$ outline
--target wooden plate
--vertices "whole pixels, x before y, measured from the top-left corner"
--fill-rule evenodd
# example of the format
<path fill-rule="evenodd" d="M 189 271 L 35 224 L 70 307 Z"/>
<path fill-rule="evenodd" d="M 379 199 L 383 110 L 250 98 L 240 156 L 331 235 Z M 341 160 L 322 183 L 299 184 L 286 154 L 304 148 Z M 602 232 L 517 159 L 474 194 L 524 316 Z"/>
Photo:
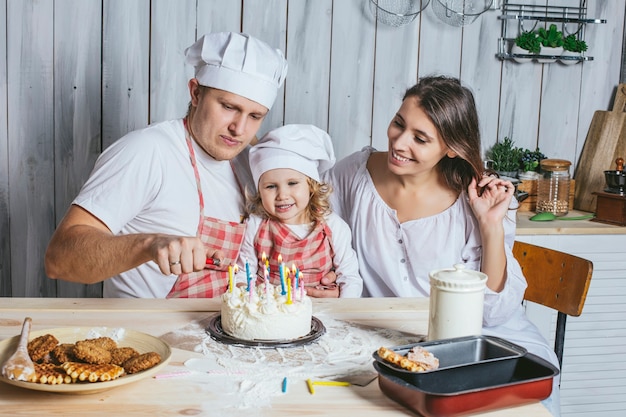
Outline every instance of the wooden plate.
<path fill-rule="evenodd" d="M 135 348 L 139 353 L 156 352 L 161 356 L 161 362 L 148 370 L 134 374 L 127 374 L 115 380 L 103 382 L 85 382 L 66 384 L 53 385 L 11 380 L 0 374 L 0 381 L 26 389 L 65 394 L 89 394 L 103 391 L 131 383 L 150 377 L 167 365 L 171 356 L 171 350 L 168 344 L 153 336 L 136 331 L 122 328 L 92 327 L 70 327 L 68 328 L 57 328 L 31 332 L 30 339 L 46 334 L 51 334 L 57 338 L 60 343 L 72 343 L 81 340 L 103 336 L 108 336 L 117 342 L 119 347 L 129 346 Z M 19 335 L 0 341 L 0 364 L 4 363 L 13 353 L 18 345 Z"/>

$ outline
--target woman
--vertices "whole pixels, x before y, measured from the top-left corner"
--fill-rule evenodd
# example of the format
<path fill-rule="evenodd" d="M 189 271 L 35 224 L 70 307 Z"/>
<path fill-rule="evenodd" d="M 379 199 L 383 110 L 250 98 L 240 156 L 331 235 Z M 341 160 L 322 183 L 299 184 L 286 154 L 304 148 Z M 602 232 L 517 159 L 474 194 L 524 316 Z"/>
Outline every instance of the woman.
<path fill-rule="evenodd" d="M 334 187 L 333 208 L 350 226 L 364 284 L 363 296 L 379 297 L 388 296 L 412 297 L 429 295 L 429 272 L 461 263 L 467 268 L 484 272 L 488 277 L 484 306 L 483 333 L 497 335 L 520 345 L 558 366 L 555 354 L 533 324 L 526 318 L 522 305 L 526 282 L 521 270 L 511 251 L 515 236 L 517 202 L 513 198 L 514 187 L 509 181 L 483 175 L 478 117 L 472 93 L 456 79 L 444 77 L 426 77 L 407 91 L 399 109 L 388 127 L 389 151 L 380 152 L 368 147 L 345 158 L 328 173 L 326 178 Z M 547 407 L 558 416 L 558 381 L 555 377 L 555 389 Z"/>

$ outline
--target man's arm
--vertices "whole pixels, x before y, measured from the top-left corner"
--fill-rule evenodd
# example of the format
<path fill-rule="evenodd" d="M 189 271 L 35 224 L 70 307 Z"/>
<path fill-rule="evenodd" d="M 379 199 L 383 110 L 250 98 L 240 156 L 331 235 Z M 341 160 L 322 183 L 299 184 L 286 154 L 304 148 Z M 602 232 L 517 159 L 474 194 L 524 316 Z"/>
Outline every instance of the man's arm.
<path fill-rule="evenodd" d="M 207 254 L 202 242 L 197 237 L 185 237 L 156 234 L 113 235 L 106 225 L 90 213 L 79 206 L 72 205 L 51 238 L 45 256 L 45 272 L 50 278 L 88 284 L 99 282 L 152 260 L 158 264 L 161 271 L 165 275 L 196 271 L 204 268 Z M 172 266 L 170 262 L 179 262 Z"/>

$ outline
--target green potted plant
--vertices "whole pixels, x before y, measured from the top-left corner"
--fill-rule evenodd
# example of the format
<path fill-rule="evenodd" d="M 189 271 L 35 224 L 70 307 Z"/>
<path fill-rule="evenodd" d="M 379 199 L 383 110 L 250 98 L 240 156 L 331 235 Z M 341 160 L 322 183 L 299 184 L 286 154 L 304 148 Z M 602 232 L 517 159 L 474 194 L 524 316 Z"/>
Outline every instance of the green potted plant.
<path fill-rule="evenodd" d="M 564 50 L 561 56 L 579 56 L 588 49 L 588 47 L 585 41 L 577 38 L 575 34 L 571 34 L 564 38 L 563 43 L 563 48 Z M 561 59 L 560 62 L 566 65 L 573 65 L 581 61 L 574 59 Z"/>
<path fill-rule="evenodd" d="M 520 160 L 523 150 L 515 146 L 513 141 L 509 137 L 505 137 L 504 140 L 493 145 L 487 153 L 487 158 L 493 162 L 493 169 L 502 176 L 516 178 L 520 164 Z"/>
<path fill-rule="evenodd" d="M 541 44 L 540 54 L 553 57 L 560 56 L 563 51 L 563 37 L 562 32 L 558 30 L 556 24 L 551 24 L 548 29 L 542 28 L 538 28 L 538 38 Z M 551 63 L 556 61 L 556 58 L 542 58 L 537 61 L 544 63 Z"/>
<path fill-rule="evenodd" d="M 525 55 L 534 54 L 539 54 L 541 46 L 541 44 L 536 33 L 531 31 L 526 31 L 519 34 L 511 48 L 511 54 L 521 54 Z M 532 58 L 522 58 L 516 57 L 512 58 L 517 62 L 521 63 L 528 62 L 532 60 Z"/>
<path fill-rule="evenodd" d="M 537 147 L 536 150 L 532 151 L 529 149 L 525 149 L 521 151 L 520 162 L 520 171 L 518 175 L 519 179 L 526 180 L 532 180 L 540 178 L 541 176 L 538 171 L 540 170 L 540 161 L 547 158 Z"/>

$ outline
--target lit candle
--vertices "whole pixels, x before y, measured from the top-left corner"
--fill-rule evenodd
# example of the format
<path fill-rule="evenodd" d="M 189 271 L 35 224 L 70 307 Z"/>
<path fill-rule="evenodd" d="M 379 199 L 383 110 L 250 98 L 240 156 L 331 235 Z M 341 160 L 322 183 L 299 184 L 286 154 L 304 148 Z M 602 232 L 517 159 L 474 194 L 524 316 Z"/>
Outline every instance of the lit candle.
<path fill-rule="evenodd" d="M 253 301 L 253 295 L 255 288 L 255 280 L 251 280 L 249 292 L 249 302 L 252 303 Z"/>
<path fill-rule="evenodd" d="M 291 282 L 290 278 L 287 278 L 287 287 L 288 289 L 287 300 L 286 304 L 292 304 L 292 297 Z"/>
<path fill-rule="evenodd" d="M 229 292 L 233 293 L 233 266 L 231 265 L 230 264 L 228 268 L 229 284 Z"/>
<path fill-rule="evenodd" d="M 251 274 L 250 273 L 249 264 L 246 258 L 245 263 L 246 276 L 247 282 L 247 286 L 246 290 L 249 291 L 250 291 Z"/>
<path fill-rule="evenodd" d="M 267 297 L 269 290 L 269 270 L 267 267 L 263 267 L 264 280 L 265 286 L 265 293 Z M 263 253 L 263 258 L 264 262 L 267 262 L 265 253 Z"/>
<path fill-rule="evenodd" d="M 284 264 L 282 261 L 282 255 L 280 254 L 278 255 L 279 271 L 281 287 L 281 294 L 284 295 L 286 294 L 285 285 L 285 269 Z"/>
<path fill-rule="evenodd" d="M 298 280 L 297 269 L 295 265 L 296 264 L 292 264 L 292 272 L 294 279 L 294 289 L 297 289 L 298 287 Z"/>
<path fill-rule="evenodd" d="M 269 274 L 269 261 L 265 253 L 266 252 L 263 252 L 262 257 L 262 263 L 264 264 L 265 268 Z"/>

